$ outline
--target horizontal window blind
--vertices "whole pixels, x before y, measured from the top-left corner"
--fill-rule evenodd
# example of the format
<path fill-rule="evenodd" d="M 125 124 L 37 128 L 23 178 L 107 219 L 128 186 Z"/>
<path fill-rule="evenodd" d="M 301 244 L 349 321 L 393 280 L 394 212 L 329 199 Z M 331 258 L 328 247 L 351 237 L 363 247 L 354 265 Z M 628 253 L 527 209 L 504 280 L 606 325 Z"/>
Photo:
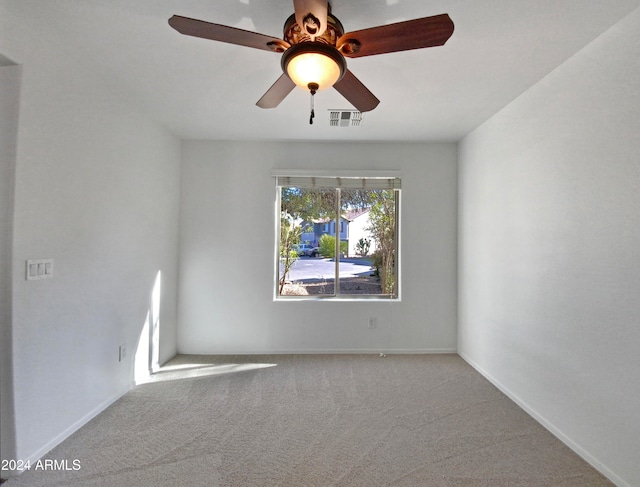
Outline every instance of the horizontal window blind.
<path fill-rule="evenodd" d="M 378 190 L 399 190 L 401 187 L 401 178 L 372 177 L 324 177 L 296 176 L 276 176 L 276 185 L 280 187 L 294 187 L 308 189 L 336 189 L 334 188 L 349 189 Z"/>

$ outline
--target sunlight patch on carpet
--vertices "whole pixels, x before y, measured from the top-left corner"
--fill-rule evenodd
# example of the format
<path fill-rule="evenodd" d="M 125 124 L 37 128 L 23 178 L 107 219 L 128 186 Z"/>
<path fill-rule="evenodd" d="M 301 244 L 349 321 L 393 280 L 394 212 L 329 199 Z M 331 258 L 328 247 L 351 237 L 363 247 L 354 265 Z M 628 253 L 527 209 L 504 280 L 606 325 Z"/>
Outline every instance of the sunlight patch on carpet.
<path fill-rule="evenodd" d="M 203 377 L 263 369 L 278 366 L 274 363 L 271 363 L 211 364 L 185 363 L 187 364 L 179 364 L 163 366 L 156 372 L 148 377 L 144 383 L 177 380 Z"/>

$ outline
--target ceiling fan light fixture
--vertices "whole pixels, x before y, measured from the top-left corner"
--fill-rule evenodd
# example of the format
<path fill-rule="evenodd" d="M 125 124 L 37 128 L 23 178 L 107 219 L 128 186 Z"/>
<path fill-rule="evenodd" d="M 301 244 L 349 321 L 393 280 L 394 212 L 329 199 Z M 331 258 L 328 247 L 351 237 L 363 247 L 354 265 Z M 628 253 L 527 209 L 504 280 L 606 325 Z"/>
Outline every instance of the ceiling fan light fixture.
<path fill-rule="evenodd" d="M 316 42 L 304 42 L 293 46 L 284 52 L 282 58 L 282 69 L 296 85 L 308 91 L 310 83 L 318 86 L 317 90 L 323 90 L 331 87 L 342 78 L 346 70 L 346 62 L 342 54 L 332 46 Z"/>

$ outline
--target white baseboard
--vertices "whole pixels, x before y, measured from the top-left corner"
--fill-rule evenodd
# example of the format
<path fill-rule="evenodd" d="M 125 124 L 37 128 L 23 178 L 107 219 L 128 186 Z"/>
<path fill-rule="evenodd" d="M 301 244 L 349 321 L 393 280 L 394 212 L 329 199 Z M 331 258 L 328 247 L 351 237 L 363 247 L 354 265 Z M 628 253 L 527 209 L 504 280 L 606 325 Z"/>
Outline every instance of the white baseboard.
<path fill-rule="evenodd" d="M 596 458 L 566 435 L 557 427 L 510 390 L 494 377 L 463 353 L 458 352 L 458 355 L 503 393 L 513 401 L 538 422 L 579 456 L 606 477 L 618 487 L 633 487 L 617 475 Z"/>
<path fill-rule="evenodd" d="M 127 393 L 132 387 L 131 385 L 129 388 L 113 395 L 104 401 L 70 426 L 33 453 L 28 456 L 27 459 L 32 465 L 36 463 L 41 458 L 90 421 Z M 23 472 L 15 472 L 18 474 Z"/>
<path fill-rule="evenodd" d="M 228 355 L 293 355 L 334 354 L 338 355 L 343 354 L 378 354 L 383 353 L 388 355 L 399 354 L 457 354 L 457 350 L 453 348 L 419 349 L 385 349 L 381 348 L 379 349 L 289 349 L 267 350 L 253 350 L 231 351 L 227 350 L 223 351 L 211 351 L 206 353 L 198 352 L 190 352 L 180 351 L 177 355 L 217 355 L 221 356 Z"/>

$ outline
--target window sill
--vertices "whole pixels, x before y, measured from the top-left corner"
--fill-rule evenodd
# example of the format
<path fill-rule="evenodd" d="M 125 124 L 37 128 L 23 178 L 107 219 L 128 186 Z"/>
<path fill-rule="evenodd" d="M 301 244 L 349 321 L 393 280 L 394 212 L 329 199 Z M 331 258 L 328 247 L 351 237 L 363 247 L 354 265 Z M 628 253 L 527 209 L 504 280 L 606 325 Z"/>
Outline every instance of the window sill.
<path fill-rule="evenodd" d="M 354 302 L 365 302 L 369 303 L 374 302 L 397 303 L 402 301 L 399 297 L 395 298 L 378 296 L 372 296 L 364 297 L 360 296 L 356 297 L 352 295 L 347 295 L 343 296 L 278 296 L 273 299 L 274 302 Z"/>

